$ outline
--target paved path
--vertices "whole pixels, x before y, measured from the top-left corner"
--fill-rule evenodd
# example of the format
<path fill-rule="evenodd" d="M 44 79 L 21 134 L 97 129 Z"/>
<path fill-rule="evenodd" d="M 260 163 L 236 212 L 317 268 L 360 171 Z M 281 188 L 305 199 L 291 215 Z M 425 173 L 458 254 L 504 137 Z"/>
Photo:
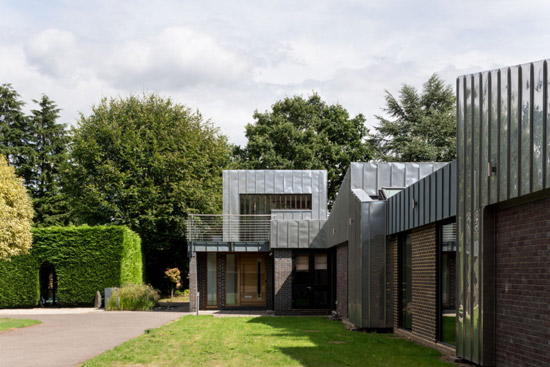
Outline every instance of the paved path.
<path fill-rule="evenodd" d="M 0 310 L 0 317 L 21 318 L 40 320 L 42 324 L 0 333 L 0 367 L 24 367 L 29 366 L 54 367 L 75 366 L 107 350 L 111 349 L 125 341 L 143 334 L 145 329 L 158 327 L 189 313 L 179 312 L 108 312 L 92 309 L 64 310 Z"/>

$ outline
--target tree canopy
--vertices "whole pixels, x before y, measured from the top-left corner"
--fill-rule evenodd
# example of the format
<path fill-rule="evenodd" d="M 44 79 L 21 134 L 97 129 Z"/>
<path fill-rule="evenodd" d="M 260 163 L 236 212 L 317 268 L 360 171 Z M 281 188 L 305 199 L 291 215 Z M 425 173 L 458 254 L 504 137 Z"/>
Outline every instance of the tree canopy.
<path fill-rule="evenodd" d="M 234 152 L 239 166 L 245 169 L 326 169 L 328 177 L 329 202 L 333 202 L 350 162 L 367 160 L 371 158 L 371 146 L 365 139 L 368 133 L 364 116 L 360 114 L 351 118 L 347 110 L 339 104 L 328 105 L 315 93 L 307 98 L 296 96 L 278 101 L 273 105 L 271 111 L 260 112 L 256 111 L 253 116 L 255 122 L 246 126 L 247 145 L 243 148 L 237 147 Z"/>
<path fill-rule="evenodd" d="M 394 97 L 390 92 L 386 91 L 386 106 L 383 110 L 389 117 L 376 116 L 379 123 L 375 128 L 376 132 L 372 135 L 372 140 L 377 150 L 377 159 L 392 161 L 452 161 L 456 156 L 456 120 L 455 97 L 452 86 L 446 84 L 437 74 L 433 74 L 424 85 L 421 94 L 412 86 L 404 84 L 399 93 L 399 98 Z"/>
<path fill-rule="evenodd" d="M 185 258 L 185 221 L 189 212 L 214 213 L 221 211 L 222 169 L 230 162 L 230 150 L 223 135 L 197 112 L 154 94 L 105 99 L 93 108 L 90 116 L 82 116 L 78 126 L 74 128 L 66 190 L 77 219 L 86 224 L 124 224 L 139 233 L 143 240 L 143 246 L 146 262 L 146 275 L 149 282 L 162 281 L 164 269 L 181 265 Z"/>
<path fill-rule="evenodd" d="M 32 203 L 30 198 L 20 178 L 16 176 L 14 168 L 9 166 L 6 159 L 0 155 L 0 260 L 7 260 L 14 256 L 27 253 L 31 247 L 32 243 L 31 227 L 33 214 Z"/>

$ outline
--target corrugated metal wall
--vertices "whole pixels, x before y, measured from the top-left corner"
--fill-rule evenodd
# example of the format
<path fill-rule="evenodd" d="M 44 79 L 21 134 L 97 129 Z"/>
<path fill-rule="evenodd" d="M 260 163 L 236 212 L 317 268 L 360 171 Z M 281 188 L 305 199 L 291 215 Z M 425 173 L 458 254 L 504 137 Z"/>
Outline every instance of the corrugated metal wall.
<path fill-rule="evenodd" d="M 457 182 L 457 162 L 453 161 L 413 184 L 391 197 L 387 201 L 387 221 L 388 235 L 405 231 L 431 223 L 456 216 Z"/>
<path fill-rule="evenodd" d="M 493 297 L 491 281 L 494 271 L 491 267 L 491 238 L 486 235 L 491 231 L 483 207 L 545 189 L 550 187 L 550 137 L 548 85 L 548 60 L 458 77 L 457 85 L 458 221 L 459 256 L 458 303 L 457 354 L 465 359 L 484 365 L 491 365 L 493 361 L 492 320 L 483 316 L 494 312 L 486 301 Z"/>
<path fill-rule="evenodd" d="M 291 219 L 289 220 L 272 220 L 271 223 L 271 241 L 270 239 L 271 248 L 292 248 L 296 249 L 301 248 L 325 248 L 324 236 L 319 233 L 326 220 L 313 220 Z"/>
<path fill-rule="evenodd" d="M 294 193 L 298 194 L 303 193 L 312 195 L 312 202 L 311 219 L 320 220 L 327 218 L 327 172 L 324 170 L 225 170 L 223 173 L 223 214 L 239 214 L 240 208 L 239 194 L 285 194 Z"/>

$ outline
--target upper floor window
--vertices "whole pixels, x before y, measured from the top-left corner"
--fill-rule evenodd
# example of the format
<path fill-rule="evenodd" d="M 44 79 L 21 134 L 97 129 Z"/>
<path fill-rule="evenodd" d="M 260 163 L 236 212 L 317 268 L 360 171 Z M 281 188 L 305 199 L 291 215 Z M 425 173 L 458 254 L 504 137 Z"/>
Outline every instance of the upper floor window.
<path fill-rule="evenodd" d="M 240 194 L 240 214 L 271 214 L 272 210 L 312 210 L 312 198 L 311 194 Z"/>

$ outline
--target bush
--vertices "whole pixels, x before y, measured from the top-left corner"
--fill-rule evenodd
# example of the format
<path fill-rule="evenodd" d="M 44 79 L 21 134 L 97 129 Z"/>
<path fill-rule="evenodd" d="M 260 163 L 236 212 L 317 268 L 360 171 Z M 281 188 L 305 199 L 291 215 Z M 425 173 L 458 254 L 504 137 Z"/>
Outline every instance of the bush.
<path fill-rule="evenodd" d="M 106 305 L 106 310 L 118 310 L 122 311 L 126 310 L 135 311 L 145 311 L 150 310 L 157 305 L 160 298 L 159 293 L 149 285 L 133 284 L 127 284 L 122 287 L 117 289 L 114 289 Z"/>
<path fill-rule="evenodd" d="M 124 226 L 99 226 L 95 227 L 83 226 L 81 227 L 48 227 L 33 229 L 33 247 L 30 254 L 15 257 L 9 262 L 0 261 L 0 307 L 16 307 L 37 306 L 40 297 L 39 270 L 42 264 L 49 262 L 55 269 L 58 281 L 57 298 L 60 304 L 68 306 L 92 306 L 98 289 L 103 294 L 104 288 L 121 286 L 126 283 L 142 283 L 142 264 L 141 241 L 138 235 Z"/>
<path fill-rule="evenodd" d="M 177 290 L 175 292 L 175 296 L 178 297 L 188 297 L 190 293 L 189 289 L 184 289 L 183 291 Z"/>

